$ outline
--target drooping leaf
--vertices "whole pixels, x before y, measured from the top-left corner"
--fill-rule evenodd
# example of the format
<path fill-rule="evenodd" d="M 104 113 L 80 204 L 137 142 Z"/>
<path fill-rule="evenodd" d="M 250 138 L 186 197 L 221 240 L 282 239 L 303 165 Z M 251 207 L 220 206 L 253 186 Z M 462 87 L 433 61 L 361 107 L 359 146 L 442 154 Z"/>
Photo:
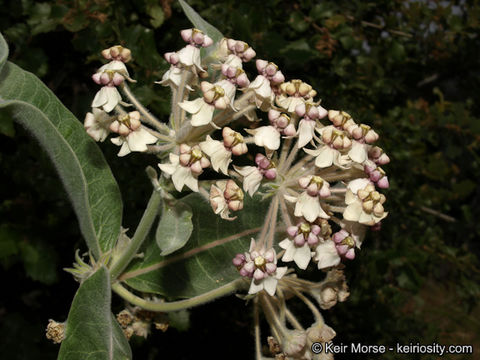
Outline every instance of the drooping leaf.
<path fill-rule="evenodd" d="M 86 134 L 81 123 L 65 108 L 57 97 L 35 76 L 7 61 L 0 75 L 0 121 L 7 119 L 13 119 L 31 132 L 50 156 L 70 197 L 79 222 L 81 231 L 92 253 L 97 257 L 102 253 L 112 249 L 120 232 L 122 213 L 122 205 L 120 193 L 116 182 L 100 150 L 93 140 Z M 0 65 L 6 50 L 4 41 L 0 34 Z"/>
<path fill-rule="evenodd" d="M 65 338 L 62 343 L 58 358 L 60 360 L 126 360 L 132 358 L 131 349 L 120 327 L 111 311 L 111 298 L 110 275 L 106 267 L 101 267 L 82 283 L 73 300 L 66 324 L 65 333 Z"/>
<path fill-rule="evenodd" d="M 187 242 L 191 235 L 193 229 L 192 220 L 192 212 L 190 206 L 189 206 L 181 201 L 177 201 L 173 207 L 165 207 L 158 225 L 156 233 L 156 241 L 158 246 L 161 250 L 161 255 L 164 256 L 168 255 L 183 247 Z"/>
<path fill-rule="evenodd" d="M 173 298 L 187 298 L 199 295 L 227 284 L 239 278 L 238 270 L 232 265 L 232 260 L 235 255 L 248 250 L 251 238 L 255 237 L 263 224 L 266 204 L 255 199 L 245 198 L 244 209 L 236 214 L 238 218 L 233 221 L 222 220 L 219 216 L 214 214 L 209 204 L 199 194 L 191 194 L 181 200 L 192 208 L 193 233 L 186 246 L 176 253 L 169 256 L 161 256 L 154 238 L 148 239 L 148 243 L 144 253 L 144 257 L 131 264 L 127 270 L 120 278 L 125 280 L 127 284 L 136 290 L 164 295 Z"/>
<path fill-rule="evenodd" d="M 211 37 L 214 42 L 215 43 L 219 42 L 224 36 L 217 28 L 210 24 L 206 21 L 191 7 L 183 0 L 179 0 L 181 6 L 185 14 L 194 26 L 198 29 L 202 31 L 210 37 Z"/>

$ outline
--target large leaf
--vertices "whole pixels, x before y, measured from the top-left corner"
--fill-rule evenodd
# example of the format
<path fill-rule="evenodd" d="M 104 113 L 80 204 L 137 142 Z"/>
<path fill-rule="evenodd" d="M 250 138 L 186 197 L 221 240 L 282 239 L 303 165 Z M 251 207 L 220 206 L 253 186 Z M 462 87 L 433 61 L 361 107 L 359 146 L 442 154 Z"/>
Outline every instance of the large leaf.
<path fill-rule="evenodd" d="M 0 70 L 1 72 L 2 68 L 6 61 L 8 57 L 8 47 L 3 37 L 0 32 Z"/>
<path fill-rule="evenodd" d="M 111 298 L 110 275 L 107 269 L 102 266 L 93 274 L 82 283 L 73 300 L 66 324 L 65 338 L 62 342 L 58 358 L 60 360 L 126 360 L 132 358 L 131 349 L 120 327 L 111 311 Z"/>
<path fill-rule="evenodd" d="M 220 31 L 206 21 L 191 7 L 183 0 L 179 0 L 181 6 L 183 10 L 187 17 L 194 26 L 198 29 L 202 31 L 210 37 L 211 37 L 214 42 L 215 43 L 219 42 L 224 36 Z"/>
<path fill-rule="evenodd" d="M 57 97 L 35 76 L 11 63 L 6 62 L 0 75 L 0 121 L 6 121 L 12 118 L 32 133 L 49 155 L 53 162 L 72 201 L 74 209 L 79 221 L 81 231 L 92 253 L 97 257 L 103 252 L 110 250 L 114 246 L 120 232 L 122 215 L 122 207 L 121 196 L 116 182 L 100 150 L 93 140 L 86 134 L 81 123 L 65 108 Z M 0 60 L 5 52 L 5 43 L 0 34 Z"/>
<path fill-rule="evenodd" d="M 130 286 L 139 291 L 155 293 L 174 298 L 185 298 L 194 297 L 217 288 L 239 278 L 238 270 L 232 265 L 232 260 L 235 254 L 248 250 L 250 239 L 256 235 L 263 223 L 265 211 L 265 203 L 261 203 L 257 200 L 245 199 L 245 206 L 243 210 L 235 214 L 239 217 L 233 221 L 223 220 L 211 210 L 210 206 L 199 194 L 192 194 L 181 200 L 192 207 L 193 213 L 192 221 L 194 226 L 192 234 L 186 246 L 174 254 L 165 257 L 161 256 L 154 238 L 150 239 L 144 253 L 144 258 L 131 264 L 125 273 L 120 277 Z"/>
<path fill-rule="evenodd" d="M 186 244 L 192 233 L 193 227 L 191 219 L 192 217 L 192 209 L 182 201 L 178 201 L 171 207 L 165 206 L 156 231 L 156 238 L 157 244 L 161 250 L 161 255 L 165 256 L 170 254 L 181 248 Z"/>

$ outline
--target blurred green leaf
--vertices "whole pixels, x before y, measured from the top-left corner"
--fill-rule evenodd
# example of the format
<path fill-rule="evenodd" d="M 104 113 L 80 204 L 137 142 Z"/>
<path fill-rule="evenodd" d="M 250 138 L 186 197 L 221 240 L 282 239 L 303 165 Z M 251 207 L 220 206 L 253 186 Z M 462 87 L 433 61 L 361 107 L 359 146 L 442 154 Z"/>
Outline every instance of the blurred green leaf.
<path fill-rule="evenodd" d="M 192 210 L 188 205 L 181 201 L 177 201 L 172 207 L 165 205 L 156 231 L 156 242 L 161 251 L 160 255 L 165 256 L 171 254 L 184 246 L 190 238 L 193 229 L 192 220 Z"/>

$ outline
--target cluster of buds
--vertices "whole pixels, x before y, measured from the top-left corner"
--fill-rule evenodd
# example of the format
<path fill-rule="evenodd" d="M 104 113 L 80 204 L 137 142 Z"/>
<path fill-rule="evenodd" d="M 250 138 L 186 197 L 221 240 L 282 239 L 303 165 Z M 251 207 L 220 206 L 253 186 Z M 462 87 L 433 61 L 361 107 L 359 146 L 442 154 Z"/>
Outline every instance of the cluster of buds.
<path fill-rule="evenodd" d="M 288 114 L 272 109 L 268 113 L 268 117 L 271 125 L 275 127 L 275 128 L 281 135 L 288 136 L 295 136 L 296 132 L 295 126 L 291 118 Z"/>

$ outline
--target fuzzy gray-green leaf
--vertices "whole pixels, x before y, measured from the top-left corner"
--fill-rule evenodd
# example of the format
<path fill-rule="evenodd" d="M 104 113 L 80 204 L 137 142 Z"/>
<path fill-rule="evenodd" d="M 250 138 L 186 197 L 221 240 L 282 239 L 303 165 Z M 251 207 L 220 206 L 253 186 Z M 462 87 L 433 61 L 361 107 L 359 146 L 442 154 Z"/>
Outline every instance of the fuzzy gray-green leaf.
<path fill-rule="evenodd" d="M 111 311 L 111 298 L 110 275 L 106 267 L 101 267 L 81 284 L 73 300 L 66 324 L 65 337 L 60 348 L 58 360 L 127 360 L 132 359 L 131 349 L 120 327 Z"/>
<path fill-rule="evenodd" d="M 89 248 L 95 257 L 99 257 L 102 252 L 106 252 L 113 248 L 120 232 L 122 215 L 122 207 L 121 196 L 116 182 L 100 150 L 93 140 L 87 135 L 82 125 L 74 116 L 46 86 L 34 75 L 7 61 L 0 74 L 0 121 L 7 119 L 13 119 L 29 131 L 39 142 L 42 147 L 49 155 L 53 162 L 71 200 L 79 222 L 80 228 Z M 0 57 L 3 50 L 0 37 Z"/>
<path fill-rule="evenodd" d="M 234 214 L 239 217 L 234 221 L 227 221 L 214 214 L 208 202 L 198 194 L 191 194 L 181 200 L 192 208 L 193 232 L 187 244 L 180 250 L 168 256 L 161 256 L 156 242 L 153 235 L 147 242 L 143 258 L 135 260 L 120 278 L 133 288 L 140 291 L 159 294 L 173 298 L 188 298 L 200 295 L 236 280 L 240 277 L 237 270 L 232 264 L 233 257 L 237 254 L 248 250 L 251 238 L 256 236 L 263 223 L 267 204 L 248 197 L 244 198 L 244 209 Z"/>
<path fill-rule="evenodd" d="M 190 206 L 189 206 L 181 201 L 177 201 L 174 206 L 170 207 L 165 206 L 165 207 L 158 225 L 156 233 L 156 240 L 157 244 L 161 250 L 161 255 L 164 256 L 168 255 L 183 247 L 187 242 L 191 235 L 193 229 L 192 218 L 192 212 Z"/>

